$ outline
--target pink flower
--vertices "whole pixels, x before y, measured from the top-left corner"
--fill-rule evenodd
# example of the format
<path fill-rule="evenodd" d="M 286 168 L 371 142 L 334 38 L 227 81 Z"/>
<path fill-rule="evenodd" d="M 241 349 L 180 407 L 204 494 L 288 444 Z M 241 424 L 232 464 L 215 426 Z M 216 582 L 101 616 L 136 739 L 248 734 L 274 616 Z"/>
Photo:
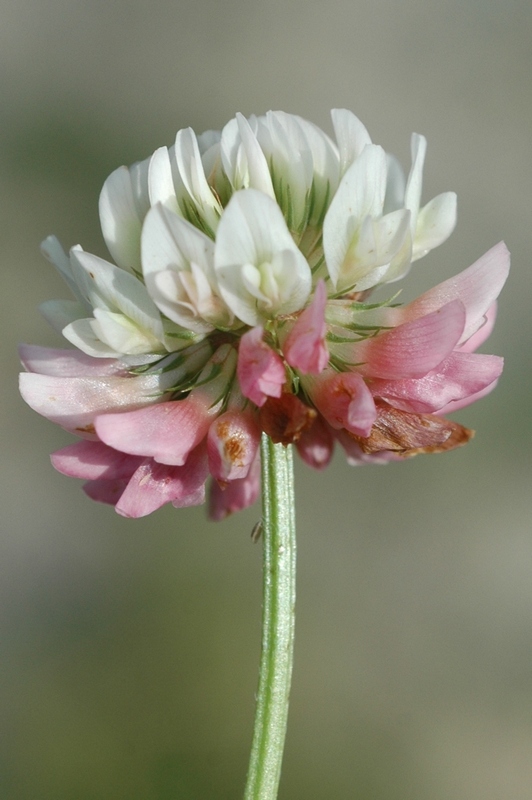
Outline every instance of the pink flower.
<path fill-rule="evenodd" d="M 368 302 L 373 289 L 404 277 L 414 262 L 449 237 L 456 220 L 456 196 L 448 191 L 421 205 L 425 139 L 415 133 L 412 140 L 412 166 L 407 181 L 351 111 L 335 110 L 332 117 L 337 144 L 309 122 L 278 111 L 246 121 L 240 114 L 219 133 L 198 139 L 191 129 L 179 132 L 173 149 L 159 148 L 148 161 L 115 171 L 104 184 L 99 205 L 103 234 L 117 266 L 76 246 L 67 254 L 53 236 L 43 242 L 43 253 L 67 282 L 74 299 L 45 302 L 42 313 L 76 349 L 66 350 L 21 346 L 20 391 L 31 408 L 78 437 L 77 442 L 51 455 L 53 464 L 61 473 L 84 480 L 87 496 L 112 505 L 123 516 L 141 517 L 170 502 L 177 507 L 204 503 L 208 483 L 210 515 L 217 520 L 256 501 L 259 491 L 261 434 L 282 445 L 294 444 L 301 458 L 312 468 L 323 469 L 330 461 L 337 441 L 350 464 L 387 463 L 418 454 L 447 451 L 466 443 L 473 433 L 445 415 L 486 396 L 496 385 L 504 365 L 501 357 L 475 352 L 488 338 L 495 322 L 497 298 L 508 275 L 509 253 L 501 242 L 468 268 L 405 305 Z"/>
<path fill-rule="evenodd" d="M 283 346 L 283 350 L 286 360 L 290 365 L 304 374 L 310 373 L 319 374 L 327 365 L 329 356 L 325 341 L 327 329 L 324 316 L 327 297 L 325 283 L 321 279 L 316 286 L 314 298 L 309 306 L 300 314 L 290 332 Z"/>
<path fill-rule="evenodd" d="M 264 331 L 261 326 L 256 326 L 243 335 L 240 340 L 237 373 L 242 394 L 260 407 L 265 403 L 268 397 L 280 397 L 286 378 L 285 368 L 280 357 L 263 339 Z"/>
<path fill-rule="evenodd" d="M 245 478 L 256 458 L 260 440 L 260 428 L 256 414 L 249 407 L 243 411 L 228 411 L 216 417 L 210 426 L 207 439 L 207 445 L 210 474 L 221 484 Z"/>
<path fill-rule="evenodd" d="M 218 521 L 255 503 L 260 493 L 260 458 L 256 457 L 246 477 L 237 479 L 230 482 L 225 486 L 221 486 L 217 481 L 211 481 L 209 496 L 209 515 L 214 521 Z"/>

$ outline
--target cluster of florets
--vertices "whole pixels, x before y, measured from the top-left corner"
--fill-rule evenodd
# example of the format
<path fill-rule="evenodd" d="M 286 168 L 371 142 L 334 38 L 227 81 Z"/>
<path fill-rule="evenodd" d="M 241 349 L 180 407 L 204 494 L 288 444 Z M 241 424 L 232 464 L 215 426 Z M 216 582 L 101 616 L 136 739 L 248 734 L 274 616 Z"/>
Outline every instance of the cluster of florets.
<path fill-rule="evenodd" d="M 456 196 L 446 191 L 421 207 L 422 170 L 427 142 L 415 133 L 412 138 L 412 166 L 406 181 L 397 161 L 372 142 L 366 129 L 350 111 L 332 111 L 336 142 L 310 122 L 278 111 L 247 119 L 239 114 L 219 132 L 179 131 L 173 148 L 161 147 L 146 161 L 116 170 L 105 182 L 100 199 L 101 227 L 114 264 L 74 246 L 67 255 L 53 236 L 43 243 L 43 252 L 69 284 L 75 299 L 51 301 L 41 307 L 45 316 L 76 349 L 60 350 L 22 346 L 21 391 L 26 401 L 37 411 L 82 439 L 51 456 L 59 472 L 86 480 L 85 490 L 92 499 L 113 504 L 123 516 L 140 517 L 169 502 L 178 507 L 203 503 L 210 477 L 210 516 L 218 519 L 255 501 L 259 490 L 259 442 L 263 431 L 276 442 L 295 445 L 304 462 L 320 470 L 330 462 L 336 441 L 345 450 L 349 464 L 381 463 L 419 453 L 446 451 L 466 442 L 472 433 L 443 416 L 491 391 L 502 371 L 502 358 L 472 352 L 488 337 L 495 317 L 495 301 L 506 278 L 509 264 L 506 248 L 500 243 L 465 271 L 402 307 L 395 301 L 368 303 L 372 289 L 404 277 L 412 264 L 450 236 L 456 222 Z"/>

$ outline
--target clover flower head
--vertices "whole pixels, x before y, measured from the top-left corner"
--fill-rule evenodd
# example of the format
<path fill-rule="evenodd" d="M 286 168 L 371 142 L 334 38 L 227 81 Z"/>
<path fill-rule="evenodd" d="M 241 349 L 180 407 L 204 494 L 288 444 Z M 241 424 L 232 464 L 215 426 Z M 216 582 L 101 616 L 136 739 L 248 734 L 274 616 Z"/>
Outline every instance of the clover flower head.
<path fill-rule="evenodd" d="M 204 503 L 208 487 L 210 515 L 216 520 L 255 501 L 259 490 L 259 442 L 262 431 L 276 442 L 295 445 L 303 461 L 318 470 L 328 465 L 337 442 L 350 464 L 385 463 L 417 454 L 449 450 L 467 442 L 473 433 L 445 416 L 483 396 L 494 387 L 502 370 L 502 358 L 475 353 L 493 328 L 496 299 L 508 274 L 509 258 L 505 245 L 499 243 L 470 267 L 405 306 L 397 305 L 395 290 L 384 303 L 367 302 L 372 290 L 404 277 L 414 262 L 447 239 L 456 222 L 456 195 L 447 191 L 421 206 L 422 176 L 427 141 L 415 133 L 412 138 L 412 166 L 406 179 L 397 161 L 372 141 L 364 125 L 349 110 L 332 111 L 334 140 L 312 123 L 281 111 L 247 119 L 239 113 L 219 132 L 178 131 L 174 146 L 159 148 L 148 160 L 112 172 L 102 188 L 99 207 L 102 231 L 113 262 L 73 247 L 67 255 L 53 236 L 44 241 L 42 250 L 68 284 L 74 299 L 49 301 L 41 306 L 44 316 L 74 348 L 61 350 L 22 345 L 21 393 L 32 408 L 80 438 L 51 456 L 53 464 L 61 473 L 86 480 L 85 492 L 95 500 L 113 504 L 121 515 L 140 518 L 167 503 L 180 507 Z"/>

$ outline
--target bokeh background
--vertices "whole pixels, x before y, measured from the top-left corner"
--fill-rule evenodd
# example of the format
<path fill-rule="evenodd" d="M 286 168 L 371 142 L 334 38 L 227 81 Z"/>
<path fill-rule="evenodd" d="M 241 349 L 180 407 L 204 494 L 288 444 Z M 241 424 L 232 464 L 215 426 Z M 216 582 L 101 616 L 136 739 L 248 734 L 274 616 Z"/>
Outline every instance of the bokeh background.
<path fill-rule="evenodd" d="M 162 144 L 171 144 L 178 127 L 219 128 L 238 110 L 248 114 L 279 108 L 300 114 L 330 130 L 329 108 L 348 107 L 360 116 L 377 142 L 409 164 L 409 137 L 413 129 L 428 136 L 424 200 L 451 188 L 459 193 L 459 223 L 451 240 L 417 265 L 409 277 L 406 299 L 461 270 L 503 237 L 513 253 L 513 274 L 501 298 L 499 322 L 486 351 L 506 355 L 505 375 L 496 392 L 458 417 L 478 435 L 465 450 L 384 467 L 349 469 L 340 454 L 322 475 L 298 465 L 299 603 L 294 689 L 280 798 L 319 800 L 529 800 L 532 790 L 532 490 L 530 483 L 532 152 L 532 6 L 528 0 L 327 0 L 137 0 L 2 0 L 0 33 L 0 200 L 2 391 L 0 615 L 1 619 L 0 796 L 8 800 L 228 800 L 242 794 L 250 741 L 260 639 L 261 548 L 249 542 L 258 507 L 220 524 L 207 523 L 203 509 L 160 511 L 144 521 L 128 521 L 86 499 L 77 483 L 54 472 L 47 457 L 71 438 L 23 406 L 16 392 L 16 341 L 59 345 L 35 309 L 44 300 L 68 294 L 38 249 L 46 234 L 105 256 L 96 213 L 99 190 L 107 174 L 118 165 L 144 158 Z"/>

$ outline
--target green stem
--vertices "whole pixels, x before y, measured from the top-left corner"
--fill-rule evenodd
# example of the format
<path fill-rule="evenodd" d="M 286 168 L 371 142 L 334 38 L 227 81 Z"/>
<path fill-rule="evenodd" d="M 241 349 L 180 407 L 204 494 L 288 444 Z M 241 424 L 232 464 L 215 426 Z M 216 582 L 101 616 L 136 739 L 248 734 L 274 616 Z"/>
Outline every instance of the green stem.
<path fill-rule="evenodd" d="M 244 800 L 275 800 L 279 784 L 286 729 L 292 668 L 295 612 L 295 590 L 296 556 L 294 487 L 292 447 L 274 444 L 264 433 L 261 441 L 264 562 L 263 567 L 263 629 L 259 681 L 252 747 Z"/>

